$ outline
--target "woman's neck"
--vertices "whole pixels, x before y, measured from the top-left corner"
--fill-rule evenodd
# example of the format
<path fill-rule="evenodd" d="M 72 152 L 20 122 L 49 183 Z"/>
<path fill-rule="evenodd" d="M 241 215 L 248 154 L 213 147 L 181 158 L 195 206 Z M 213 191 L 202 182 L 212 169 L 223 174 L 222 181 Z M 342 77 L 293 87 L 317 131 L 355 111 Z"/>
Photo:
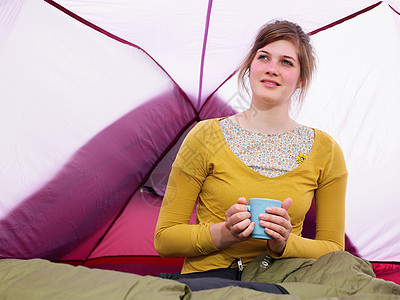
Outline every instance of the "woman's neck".
<path fill-rule="evenodd" d="M 253 132 L 268 134 L 275 134 L 289 131 L 295 128 L 299 124 L 289 116 L 288 109 L 284 110 L 284 109 L 275 108 L 265 109 L 259 109 L 252 104 L 249 109 L 233 116 L 229 118 L 235 123 L 244 129 Z"/>

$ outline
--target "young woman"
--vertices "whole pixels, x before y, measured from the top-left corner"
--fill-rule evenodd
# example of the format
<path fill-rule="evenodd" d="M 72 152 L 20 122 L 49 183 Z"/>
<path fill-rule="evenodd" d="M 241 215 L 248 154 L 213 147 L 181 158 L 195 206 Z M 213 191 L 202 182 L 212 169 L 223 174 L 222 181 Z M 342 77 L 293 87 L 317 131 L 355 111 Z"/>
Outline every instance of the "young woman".
<path fill-rule="evenodd" d="M 342 152 L 337 143 L 327 134 L 319 130 L 299 124 L 291 118 L 289 112 L 293 98 L 303 99 L 311 79 L 315 60 L 309 38 L 298 25 L 287 21 L 277 21 L 263 27 L 259 32 L 252 48 L 238 72 L 240 85 L 246 87 L 245 81 L 249 80 L 252 98 L 249 109 L 231 117 L 202 121 L 190 132 L 184 141 L 173 165 L 155 232 L 155 248 L 161 256 L 186 257 L 181 274 L 201 274 L 216 270 L 215 276 L 240 258 L 244 266 L 261 253 L 266 251 L 275 259 L 293 257 L 316 258 L 330 252 L 344 249 L 344 207 L 347 172 Z M 255 224 L 250 222 L 246 205 L 248 199 L 254 197 L 277 199 L 282 201 L 282 208 L 267 208 L 268 214 L 260 214 L 260 223 L 274 240 L 250 239 Z M 316 218 L 316 238 L 311 240 L 301 236 L 304 218 L 315 198 Z M 190 216 L 198 198 L 196 224 L 189 224 Z"/>

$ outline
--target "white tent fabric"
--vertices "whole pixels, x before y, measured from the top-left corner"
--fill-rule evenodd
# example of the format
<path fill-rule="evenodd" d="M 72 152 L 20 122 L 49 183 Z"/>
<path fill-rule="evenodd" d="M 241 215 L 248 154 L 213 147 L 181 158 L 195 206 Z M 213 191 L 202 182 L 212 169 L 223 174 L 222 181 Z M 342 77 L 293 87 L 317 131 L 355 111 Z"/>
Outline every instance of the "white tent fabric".
<path fill-rule="evenodd" d="M 192 105 L 195 112 L 199 113 L 205 104 L 212 106 L 214 100 L 218 99 L 238 111 L 245 109 L 249 102 L 238 94 L 235 76 L 228 79 L 243 58 L 258 28 L 266 22 L 276 18 L 287 19 L 298 23 L 308 32 L 319 31 L 312 35 L 318 58 L 317 72 L 302 109 L 296 117 L 299 122 L 322 129 L 332 135 L 342 147 L 349 172 L 349 177 L 346 207 L 346 233 L 361 256 L 372 261 L 389 261 L 400 262 L 400 228 L 397 224 L 399 200 L 397 189 L 400 140 L 400 93 L 398 87 L 400 80 L 400 2 L 395 0 L 379 2 L 369 0 L 311 1 L 233 1 L 105 1 L 81 1 L 0 0 L 0 124 L 1 128 L 0 183 L 0 219 L 6 220 L 24 200 L 49 182 L 79 149 L 99 132 L 126 114 L 160 95 L 179 92 Z M 179 123 L 180 129 L 171 129 L 170 136 L 177 134 L 188 125 L 188 117 L 179 118 L 180 111 L 170 117 L 170 123 Z M 57 4 L 79 16 L 74 18 L 57 8 Z M 159 154 L 154 154 L 146 165 L 155 165 Z M 152 134 L 143 127 L 144 134 Z M 160 154 L 166 149 L 161 147 Z"/>
<path fill-rule="evenodd" d="M 3 130 L 1 163 L 2 177 L 1 189 L 2 193 L 0 212 L 2 217 L 19 203 L 17 199 L 23 199 L 51 178 L 74 152 L 90 138 L 106 126 L 146 100 L 173 88 L 167 77 L 143 52 L 115 41 L 94 31 L 42 1 L 25 1 L 17 17 L 26 22 L 16 22 L 6 41 L 2 42 L 0 82 L 3 93 L 1 104 L 1 122 Z M 148 86 L 148 77 L 152 77 L 152 86 Z"/>
<path fill-rule="evenodd" d="M 262 0 L 252 1 L 162 1 L 158 0 L 140 1 L 119 0 L 110 2 L 105 0 L 98 1 L 61 0 L 57 2 L 78 15 L 117 36 L 138 45 L 156 59 L 182 88 L 191 99 L 197 100 L 196 109 L 200 107 L 202 102 L 227 78 L 227 74 L 233 73 L 247 51 L 257 29 L 267 21 L 277 17 L 283 17 L 298 23 L 309 32 L 331 23 L 376 3 L 376 1 L 344 1 L 315 0 L 299 1 L 282 1 L 278 6 L 275 2 Z M 203 89 L 199 91 L 200 68 L 205 30 L 206 19 L 208 14 L 210 18 L 206 48 Z"/>
<path fill-rule="evenodd" d="M 317 51 L 320 61 L 319 69 L 300 118 L 304 122 L 328 132 L 338 140 L 344 152 L 349 174 L 346 208 L 346 232 L 358 249 L 361 256 L 376 260 L 400 260 L 400 227 L 396 225 L 398 218 L 395 212 L 399 207 L 397 188 L 397 176 L 400 158 L 396 153 L 400 146 L 400 118 L 400 92 L 397 87 L 400 82 L 400 33 L 399 35 L 400 19 L 387 5 L 381 5 L 375 9 L 330 30 L 318 33 L 314 37 Z"/>

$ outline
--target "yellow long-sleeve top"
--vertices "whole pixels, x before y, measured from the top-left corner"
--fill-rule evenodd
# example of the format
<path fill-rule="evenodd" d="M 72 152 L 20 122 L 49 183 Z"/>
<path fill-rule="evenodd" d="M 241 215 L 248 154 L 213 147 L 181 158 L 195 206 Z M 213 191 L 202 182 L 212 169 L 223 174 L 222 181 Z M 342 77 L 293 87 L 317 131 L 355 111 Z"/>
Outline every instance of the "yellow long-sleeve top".
<path fill-rule="evenodd" d="M 249 168 L 231 150 L 225 140 L 217 118 L 198 123 L 189 133 L 182 145 L 173 164 L 155 232 L 155 248 L 161 256 L 185 257 L 182 273 L 200 272 L 212 269 L 228 267 L 235 258 L 241 257 L 244 265 L 267 249 L 265 240 L 252 239 L 219 249 L 213 244 L 209 230 L 210 223 L 225 222 L 225 213 L 241 196 L 247 199 L 255 197 L 268 198 L 282 200 L 290 197 L 294 200 L 288 211 L 293 228 L 281 258 L 293 257 L 316 258 L 327 253 L 344 249 L 344 216 L 347 172 L 342 151 L 338 145 L 328 134 L 316 129 L 314 144 L 306 160 L 298 167 L 282 175 L 275 177 L 266 177 Z M 315 199 L 316 221 L 316 240 L 301 237 L 304 218 L 311 205 L 313 197 Z M 190 219 L 197 199 L 196 224 L 189 224 Z"/>

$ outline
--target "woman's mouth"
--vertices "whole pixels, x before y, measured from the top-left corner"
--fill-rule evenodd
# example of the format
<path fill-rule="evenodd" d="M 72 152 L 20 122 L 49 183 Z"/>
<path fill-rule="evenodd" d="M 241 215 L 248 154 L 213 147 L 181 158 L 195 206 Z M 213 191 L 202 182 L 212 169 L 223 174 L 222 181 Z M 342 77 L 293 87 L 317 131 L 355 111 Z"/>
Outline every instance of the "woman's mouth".
<path fill-rule="evenodd" d="M 272 80 L 261 80 L 262 83 L 267 86 L 279 86 L 281 85 L 277 82 Z"/>

